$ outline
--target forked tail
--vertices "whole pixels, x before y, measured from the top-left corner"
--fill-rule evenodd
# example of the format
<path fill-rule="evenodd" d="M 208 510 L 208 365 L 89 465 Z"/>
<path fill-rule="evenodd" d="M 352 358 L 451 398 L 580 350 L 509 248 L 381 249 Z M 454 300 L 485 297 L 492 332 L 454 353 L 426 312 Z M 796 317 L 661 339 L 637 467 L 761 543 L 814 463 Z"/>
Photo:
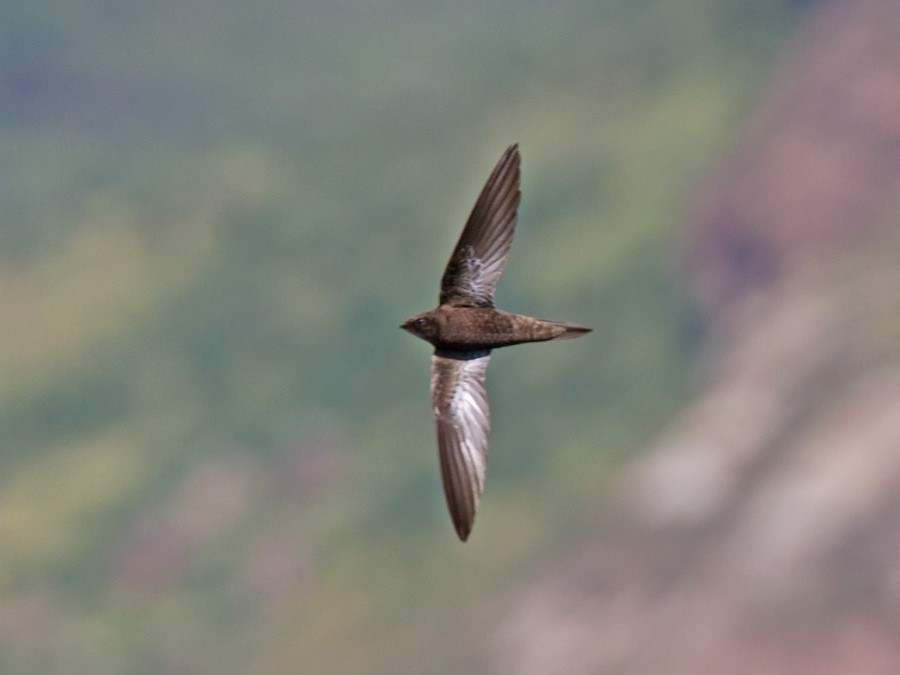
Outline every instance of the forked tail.
<path fill-rule="evenodd" d="M 574 324 L 561 322 L 554 322 L 554 327 L 561 331 L 551 339 L 555 340 L 568 339 L 574 339 L 592 331 L 593 329 Z"/>

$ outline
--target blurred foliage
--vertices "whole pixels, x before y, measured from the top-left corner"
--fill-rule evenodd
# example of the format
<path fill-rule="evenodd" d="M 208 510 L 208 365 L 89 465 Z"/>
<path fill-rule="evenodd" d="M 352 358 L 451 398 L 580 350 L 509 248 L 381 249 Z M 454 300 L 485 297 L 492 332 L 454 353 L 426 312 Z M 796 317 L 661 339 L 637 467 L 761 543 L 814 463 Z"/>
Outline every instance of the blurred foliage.
<path fill-rule="evenodd" d="M 39 0 L 0 8 L 0 191 L 0 311 L 0 437 L 4 450 L 0 502 L 0 669 L 21 672 L 302 672 L 474 672 L 485 665 L 489 630 L 507 598 L 554 549 L 600 519 L 611 460 L 627 456 L 659 426 L 685 392 L 694 328 L 677 284 L 674 255 L 684 195 L 737 125 L 792 18 L 788 2 L 685 0 L 678 2 L 382 2 L 60 3 Z M 519 235 L 496 299 L 505 309 L 594 325 L 592 337 L 563 345 L 538 345 L 496 354 L 489 379 L 495 426 L 487 491 L 472 542 L 460 547 L 444 513 L 427 395 L 428 348 L 396 329 L 407 315 L 433 306 L 443 264 L 485 176 L 506 145 L 520 141 L 524 159 Z"/>

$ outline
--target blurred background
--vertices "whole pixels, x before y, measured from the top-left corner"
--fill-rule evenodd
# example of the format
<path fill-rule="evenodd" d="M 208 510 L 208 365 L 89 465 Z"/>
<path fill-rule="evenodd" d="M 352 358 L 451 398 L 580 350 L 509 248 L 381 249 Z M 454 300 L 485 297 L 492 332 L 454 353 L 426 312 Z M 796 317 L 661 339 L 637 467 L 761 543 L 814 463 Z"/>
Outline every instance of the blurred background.
<path fill-rule="evenodd" d="M 890 0 L 740 0 L 493 2 L 378 0 L 136 3 L 33 1 L 0 8 L 0 668 L 10 673 L 894 673 L 900 670 L 900 43 L 900 5 Z M 496 352 L 488 379 L 494 426 L 485 496 L 469 543 L 458 543 L 443 504 L 428 393 L 429 347 L 397 329 L 409 314 L 434 307 L 442 269 L 478 191 L 504 147 L 521 145 L 523 197 L 516 243 L 495 299 L 508 310 L 594 326 L 585 340 Z"/>

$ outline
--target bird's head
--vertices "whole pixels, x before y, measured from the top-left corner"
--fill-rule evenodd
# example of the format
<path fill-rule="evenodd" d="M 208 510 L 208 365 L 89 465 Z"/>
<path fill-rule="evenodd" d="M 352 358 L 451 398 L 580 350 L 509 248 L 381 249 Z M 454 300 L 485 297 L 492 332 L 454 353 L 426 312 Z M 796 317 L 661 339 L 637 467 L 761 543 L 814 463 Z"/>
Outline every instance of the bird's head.
<path fill-rule="evenodd" d="M 408 332 L 425 340 L 431 342 L 438 336 L 438 322 L 434 316 L 430 313 L 422 313 L 414 316 L 405 321 L 400 327 Z"/>

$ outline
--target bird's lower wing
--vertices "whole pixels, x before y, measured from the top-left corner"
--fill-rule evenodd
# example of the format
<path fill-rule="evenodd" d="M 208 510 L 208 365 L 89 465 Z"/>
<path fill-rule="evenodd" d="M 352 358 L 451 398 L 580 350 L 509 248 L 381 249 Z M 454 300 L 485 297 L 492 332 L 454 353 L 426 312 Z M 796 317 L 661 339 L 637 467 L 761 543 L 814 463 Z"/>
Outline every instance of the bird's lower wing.
<path fill-rule="evenodd" d="M 451 517 L 460 539 L 466 540 L 470 532 L 483 488 L 490 423 L 485 387 L 485 372 L 490 357 L 488 351 L 453 355 L 437 352 L 432 357 L 431 391 L 435 417 L 439 455 L 444 490 Z"/>

